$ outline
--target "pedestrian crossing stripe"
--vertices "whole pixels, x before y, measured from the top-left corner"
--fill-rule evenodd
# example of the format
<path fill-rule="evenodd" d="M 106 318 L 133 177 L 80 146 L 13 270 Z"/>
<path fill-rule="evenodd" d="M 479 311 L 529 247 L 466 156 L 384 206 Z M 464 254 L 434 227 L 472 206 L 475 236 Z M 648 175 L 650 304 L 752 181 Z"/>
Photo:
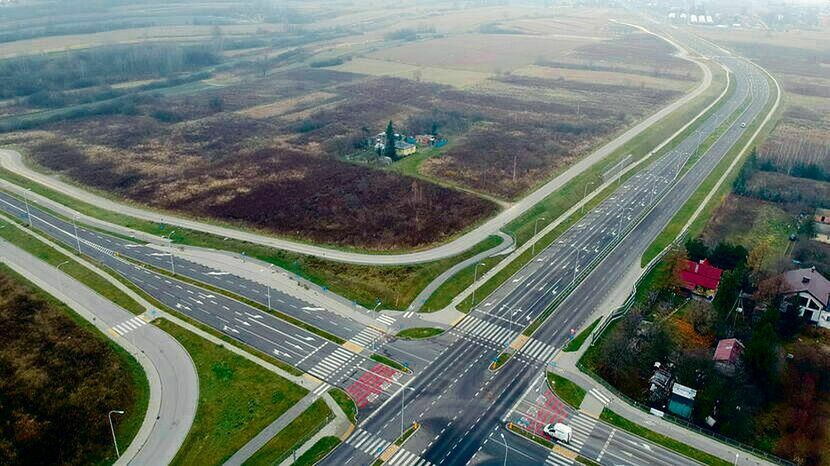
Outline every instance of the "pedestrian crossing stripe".
<path fill-rule="evenodd" d="M 521 353 L 529 357 L 537 359 L 546 362 L 551 359 L 556 348 L 548 344 L 536 339 L 530 338 L 522 348 Z"/>
<path fill-rule="evenodd" d="M 356 433 L 347 439 L 346 443 L 359 450 L 375 458 L 379 457 L 391 443 L 388 441 L 362 429 L 357 429 Z"/>
<path fill-rule="evenodd" d="M 373 328 L 369 327 L 365 327 L 357 334 L 348 340 L 364 347 L 369 347 L 379 339 L 384 337 L 385 334 Z"/>
<path fill-rule="evenodd" d="M 145 320 L 138 316 L 132 318 L 118 324 L 117 324 L 111 328 L 118 334 L 122 336 L 143 326 L 147 324 Z"/>
<path fill-rule="evenodd" d="M 393 325 L 396 321 L 395 318 L 383 315 L 379 315 L 376 319 L 376 320 L 389 326 Z"/>
<path fill-rule="evenodd" d="M 386 464 L 393 466 L 432 466 L 432 463 L 402 448 L 401 448 L 392 456 Z"/>
<path fill-rule="evenodd" d="M 456 328 L 456 330 L 466 334 L 492 341 L 499 345 L 505 345 L 513 339 L 515 331 L 511 329 L 502 327 L 496 324 L 468 315 Z"/>
<path fill-rule="evenodd" d="M 332 386 L 325 382 L 320 382 L 322 383 L 311 392 L 315 396 L 321 396 Z"/>
<path fill-rule="evenodd" d="M 589 392 L 590 394 L 599 400 L 602 404 L 607 406 L 610 402 L 611 401 L 610 397 L 609 397 L 601 392 L 597 389 L 596 388 L 592 388 Z"/>
<path fill-rule="evenodd" d="M 414 311 L 410 311 L 405 313 L 401 316 L 404 318 L 412 318 L 415 314 L 415 312 Z"/>
<path fill-rule="evenodd" d="M 557 466 L 570 466 L 575 463 L 570 459 L 560 455 L 553 451 L 552 450 L 544 462 L 548 465 Z"/>
<path fill-rule="evenodd" d="M 573 434 L 570 445 L 564 445 L 568 448 L 577 452 L 581 449 L 587 439 L 591 434 L 597 422 L 596 420 L 582 416 L 576 415 L 570 419 L 568 425 L 573 429 Z"/>
<path fill-rule="evenodd" d="M 349 364 L 357 355 L 344 349 L 341 347 L 337 347 L 333 352 L 327 355 L 315 365 L 310 368 L 308 372 L 323 380 L 327 380 L 330 376 L 341 368 Z"/>

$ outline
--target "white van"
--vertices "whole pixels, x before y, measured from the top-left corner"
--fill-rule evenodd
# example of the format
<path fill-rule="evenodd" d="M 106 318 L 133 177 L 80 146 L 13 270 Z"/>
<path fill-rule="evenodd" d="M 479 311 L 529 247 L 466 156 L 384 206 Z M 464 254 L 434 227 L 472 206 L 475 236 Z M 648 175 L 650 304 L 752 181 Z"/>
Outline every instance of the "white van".
<path fill-rule="evenodd" d="M 565 443 L 570 443 L 572 435 L 572 429 L 571 427 L 561 423 L 547 424 L 543 429 L 544 433 L 549 436 L 553 439 Z"/>

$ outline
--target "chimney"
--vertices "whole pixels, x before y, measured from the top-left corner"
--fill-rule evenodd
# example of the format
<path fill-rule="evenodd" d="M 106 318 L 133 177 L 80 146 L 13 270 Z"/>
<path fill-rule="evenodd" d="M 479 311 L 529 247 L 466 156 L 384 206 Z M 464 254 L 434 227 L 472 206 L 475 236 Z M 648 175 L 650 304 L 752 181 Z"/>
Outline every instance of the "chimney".
<path fill-rule="evenodd" d="M 810 282 L 810 277 L 806 276 L 803 276 L 802 279 L 802 283 L 806 284 Z"/>

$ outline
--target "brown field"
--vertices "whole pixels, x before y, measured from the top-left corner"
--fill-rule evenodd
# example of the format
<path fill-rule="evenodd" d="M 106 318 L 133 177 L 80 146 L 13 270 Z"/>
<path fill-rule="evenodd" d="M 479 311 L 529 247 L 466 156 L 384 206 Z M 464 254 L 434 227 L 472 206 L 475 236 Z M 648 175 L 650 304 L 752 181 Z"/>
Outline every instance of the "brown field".
<path fill-rule="evenodd" d="M 600 71 L 585 69 L 563 68 L 533 65 L 513 71 L 513 74 L 524 76 L 549 79 L 590 82 L 608 85 L 620 85 L 626 87 L 645 87 L 685 92 L 696 86 L 696 82 L 690 81 L 676 80 L 641 74 L 622 72 Z"/>

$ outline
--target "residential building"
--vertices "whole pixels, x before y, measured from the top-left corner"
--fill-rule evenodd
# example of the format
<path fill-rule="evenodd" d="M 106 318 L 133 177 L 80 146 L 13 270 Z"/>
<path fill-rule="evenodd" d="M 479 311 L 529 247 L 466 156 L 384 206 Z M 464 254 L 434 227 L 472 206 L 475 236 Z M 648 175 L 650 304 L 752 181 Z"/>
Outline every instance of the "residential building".
<path fill-rule="evenodd" d="M 798 314 L 823 327 L 830 328 L 830 311 L 828 311 L 828 302 L 830 298 L 830 282 L 813 267 L 788 271 L 780 275 L 781 287 L 781 293 L 784 298 L 781 310 L 787 310 L 788 306 L 797 306 Z"/>
<path fill-rule="evenodd" d="M 693 408 L 696 395 L 696 390 L 675 382 L 672 387 L 672 394 L 669 400 L 668 411 L 678 416 L 685 418 L 690 419 Z"/>
<path fill-rule="evenodd" d="M 413 144 L 403 141 L 395 141 L 396 156 L 400 157 L 404 157 L 416 153 L 417 147 Z"/>
<path fill-rule="evenodd" d="M 680 276 L 681 286 L 694 294 L 705 297 L 710 300 L 714 298 L 723 272 L 723 270 L 713 266 L 705 259 L 698 262 L 687 260 L 685 269 L 680 272 Z"/>
<path fill-rule="evenodd" d="M 732 338 L 724 339 L 719 341 L 713 357 L 717 369 L 726 374 L 733 374 L 740 361 L 740 358 L 744 350 L 744 346 L 738 339 Z"/>

